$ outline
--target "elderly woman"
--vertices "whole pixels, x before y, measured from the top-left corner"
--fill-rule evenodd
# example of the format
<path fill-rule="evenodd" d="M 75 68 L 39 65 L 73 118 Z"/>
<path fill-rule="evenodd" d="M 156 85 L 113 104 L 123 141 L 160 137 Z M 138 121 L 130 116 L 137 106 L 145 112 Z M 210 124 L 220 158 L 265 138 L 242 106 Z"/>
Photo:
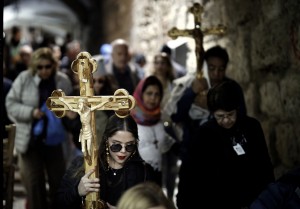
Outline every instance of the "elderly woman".
<path fill-rule="evenodd" d="M 225 81 L 209 89 L 207 96 L 207 106 L 213 117 L 197 129 L 192 136 L 188 144 L 186 158 L 182 163 L 180 168 L 177 201 L 177 205 L 178 209 L 193 208 L 194 204 L 200 208 L 207 204 L 210 209 L 228 208 L 233 209 L 243 209 L 247 208 L 268 184 L 274 181 L 273 166 L 269 154 L 265 138 L 261 124 L 258 120 L 245 114 L 241 102 L 241 95 L 236 82 L 232 81 Z M 191 188 L 197 188 L 197 192 L 191 193 Z M 200 172 L 195 172 L 195 168 L 199 168 Z"/>
<path fill-rule="evenodd" d="M 57 140 L 53 138 L 48 140 L 45 135 L 38 136 L 34 134 L 34 127 L 40 120 L 45 118 L 46 112 L 45 102 L 54 89 L 62 89 L 68 95 L 72 90 L 71 82 L 65 74 L 57 71 L 57 62 L 50 48 L 40 48 L 33 52 L 28 70 L 22 71 L 14 81 L 10 90 L 6 98 L 6 106 L 9 118 L 16 124 L 16 130 L 15 147 L 17 151 L 22 181 L 26 189 L 27 197 L 29 208 L 34 209 L 47 208 L 46 178 L 45 173 L 47 174 L 50 192 L 50 200 L 58 187 L 59 182 L 63 175 L 65 170 L 65 164 L 62 146 L 62 140 Z M 47 133 L 47 125 L 43 131 Z"/>

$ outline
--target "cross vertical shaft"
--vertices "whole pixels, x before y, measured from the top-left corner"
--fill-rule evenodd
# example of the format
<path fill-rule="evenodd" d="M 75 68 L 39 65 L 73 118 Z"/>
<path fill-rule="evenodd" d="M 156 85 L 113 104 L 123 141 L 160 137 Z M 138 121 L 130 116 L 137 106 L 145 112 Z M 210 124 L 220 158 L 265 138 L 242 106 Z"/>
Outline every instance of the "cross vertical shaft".
<path fill-rule="evenodd" d="M 66 111 L 73 111 L 79 113 L 82 126 L 79 138 L 82 146 L 82 150 L 84 157 L 84 161 L 85 173 L 95 168 L 95 172 L 91 174 L 90 178 L 99 178 L 98 151 L 99 149 L 96 142 L 96 133 L 94 111 L 97 110 L 114 110 L 117 116 L 124 117 L 128 115 L 130 110 L 134 108 L 135 104 L 134 98 L 124 89 L 119 89 L 115 91 L 114 95 L 110 96 L 94 96 L 93 85 L 93 79 L 92 74 L 97 68 L 97 64 L 95 60 L 91 58 L 91 55 L 87 52 L 80 52 L 77 56 L 76 60 L 73 61 L 71 67 L 74 73 L 78 74 L 80 87 L 80 96 L 65 96 L 64 92 L 59 89 L 52 92 L 51 97 L 48 98 L 46 102 L 48 108 L 58 117 L 63 117 Z M 85 199 L 85 209 L 105 209 L 104 202 L 100 199 L 99 192 L 90 192 Z"/>

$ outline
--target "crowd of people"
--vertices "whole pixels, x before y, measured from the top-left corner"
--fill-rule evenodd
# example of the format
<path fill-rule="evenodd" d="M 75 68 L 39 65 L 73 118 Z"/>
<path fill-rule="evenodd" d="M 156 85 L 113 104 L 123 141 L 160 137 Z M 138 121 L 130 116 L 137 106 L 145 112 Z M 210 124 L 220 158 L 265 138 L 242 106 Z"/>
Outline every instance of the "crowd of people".
<path fill-rule="evenodd" d="M 80 87 L 78 77 L 71 69 L 72 63 L 82 48 L 79 40 L 71 40 L 61 47 L 53 43 L 38 47 L 25 43 L 21 43 L 20 31 L 17 27 L 12 30 L 13 38 L 7 44 L 4 62 L 4 78 L 6 124 L 15 123 L 17 128 L 15 142 L 22 182 L 26 188 L 27 209 L 81 208 L 85 197 L 92 192 L 98 192 L 107 209 L 148 209 L 152 208 L 163 209 L 209 208 L 254 209 L 261 208 L 262 201 L 256 199 L 265 196 L 264 192 L 275 180 L 273 169 L 262 127 L 258 120 L 248 116 L 243 91 L 238 83 L 226 75 L 226 69 L 230 60 L 226 49 L 220 46 L 214 46 L 205 51 L 203 69 L 205 76 L 199 79 L 194 71 L 178 67 L 170 55 L 171 49 L 165 45 L 154 55 L 151 63 L 144 54 L 132 55 L 129 43 L 123 39 L 117 39 L 108 44 L 103 44 L 99 55 L 93 55 L 98 67 L 92 76 L 94 95 L 113 95 L 116 90 L 122 88 L 135 98 L 136 105 L 126 117 L 119 117 L 111 111 L 96 111 L 97 106 L 91 108 L 84 99 L 78 100 L 78 107 L 71 106 L 62 97 L 60 101 L 70 108 L 65 117 L 59 118 L 59 124 L 63 129 L 63 139 L 59 140 L 49 130 L 50 119 L 45 112 L 45 102 L 54 90 L 61 88 L 66 95 L 80 96 Z M 98 158 L 99 170 L 85 170 L 84 157 L 91 154 L 92 139 L 91 120 L 89 115 L 90 111 L 95 111 L 96 144 L 99 148 Z M 75 156 L 68 151 L 70 146 L 76 150 Z M 90 178 L 94 172 L 100 173 L 99 178 Z M 176 190 L 176 176 L 180 181 Z M 49 183 L 49 193 L 45 186 Z M 146 72 L 145 65 L 151 69 Z"/>

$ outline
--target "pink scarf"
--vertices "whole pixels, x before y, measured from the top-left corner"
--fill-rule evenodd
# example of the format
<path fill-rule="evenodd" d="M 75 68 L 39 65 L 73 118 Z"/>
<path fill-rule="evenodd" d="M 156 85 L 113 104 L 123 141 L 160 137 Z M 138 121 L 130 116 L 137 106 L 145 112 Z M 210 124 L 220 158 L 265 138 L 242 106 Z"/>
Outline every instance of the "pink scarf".
<path fill-rule="evenodd" d="M 142 97 L 142 91 L 145 81 L 148 78 L 144 78 L 144 79 L 140 81 L 135 90 L 133 94 L 134 97 L 136 101 L 136 105 L 134 109 L 132 110 L 131 111 L 131 115 L 135 120 L 137 124 L 144 125 L 148 126 L 156 124 L 160 119 L 161 115 L 160 105 L 153 109 L 149 109 L 145 107 Z"/>

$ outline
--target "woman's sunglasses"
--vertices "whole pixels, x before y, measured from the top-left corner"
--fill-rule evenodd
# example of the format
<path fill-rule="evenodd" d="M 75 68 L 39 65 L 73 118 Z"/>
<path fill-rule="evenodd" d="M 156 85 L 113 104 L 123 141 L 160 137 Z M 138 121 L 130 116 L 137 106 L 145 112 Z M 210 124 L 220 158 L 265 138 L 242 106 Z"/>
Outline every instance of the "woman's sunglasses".
<path fill-rule="evenodd" d="M 40 70 L 45 69 L 43 68 L 47 69 L 51 69 L 52 67 L 52 65 L 50 64 L 46 65 L 37 65 L 37 69 Z"/>
<path fill-rule="evenodd" d="M 122 151 L 120 150 L 124 147 L 123 146 L 122 144 L 113 144 L 110 146 L 110 150 L 113 152 L 117 152 Z M 127 144 L 129 145 L 125 145 L 125 149 L 127 152 L 131 152 L 135 151 L 136 147 L 136 144 Z"/>

